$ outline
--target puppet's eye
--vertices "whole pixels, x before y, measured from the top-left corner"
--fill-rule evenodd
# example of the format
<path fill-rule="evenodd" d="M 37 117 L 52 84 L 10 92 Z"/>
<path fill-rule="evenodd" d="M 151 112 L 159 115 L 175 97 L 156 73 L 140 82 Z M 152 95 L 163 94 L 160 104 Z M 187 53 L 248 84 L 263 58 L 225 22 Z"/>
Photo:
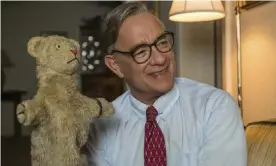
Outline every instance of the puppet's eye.
<path fill-rule="evenodd" d="M 56 46 L 57 49 L 60 49 L 61 46 L 58 44 Z"/>

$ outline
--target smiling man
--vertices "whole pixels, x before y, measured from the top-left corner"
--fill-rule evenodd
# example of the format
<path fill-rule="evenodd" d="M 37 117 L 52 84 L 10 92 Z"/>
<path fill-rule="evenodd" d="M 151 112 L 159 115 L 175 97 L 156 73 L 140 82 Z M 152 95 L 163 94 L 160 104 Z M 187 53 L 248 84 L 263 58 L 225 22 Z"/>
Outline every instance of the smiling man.
<path fill-rule="evenodd" d="M 140 2 L 128 2 L 117 7 L 107 15 L 103 26 L 106 39 L 110 44 L 105 57 L 105 63 L 112 71 L 127 82 L 130 89 L 113 102 L 115 109 L 115 115 L 111 117 L 106 117 L 96 120 L 92 125 L 90 139 L 88 145 L 90 153 L 89 159 L 90 165 L 105 166 L 111 165 L 118 166 L 155 166 L 159 165 L 166 166 L 246 166 L 246 149 L 244 132 L 239 107 L 228 93 L 208 85 L 185 78 L 175 78 L 175 56 L 172 49 L 174 45 L 174 34 L 166 30 L 164 24 L 147 10 L 146 6 Z"/>

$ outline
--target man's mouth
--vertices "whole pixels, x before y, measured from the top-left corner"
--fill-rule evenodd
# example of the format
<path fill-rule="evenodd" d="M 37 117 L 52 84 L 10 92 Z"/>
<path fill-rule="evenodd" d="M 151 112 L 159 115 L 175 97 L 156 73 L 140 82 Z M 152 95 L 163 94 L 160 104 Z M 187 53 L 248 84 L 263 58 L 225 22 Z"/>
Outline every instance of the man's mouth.
<path fill-rule="evenodd" d="M 163 74 L 167 72 L 169 68 L 169 67 L 168 65 L 165 69 L 151 73 L 150 75 L 154 76 L 158 76 Z"/>

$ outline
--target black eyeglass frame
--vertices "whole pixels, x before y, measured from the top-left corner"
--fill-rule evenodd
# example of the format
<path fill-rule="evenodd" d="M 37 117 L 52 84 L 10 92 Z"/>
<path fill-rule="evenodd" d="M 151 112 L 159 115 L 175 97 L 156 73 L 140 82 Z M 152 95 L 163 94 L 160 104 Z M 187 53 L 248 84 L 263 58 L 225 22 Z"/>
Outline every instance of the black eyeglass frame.
<path fill-rule="evenodd" d="M 144 63 L 148 61 L 149 58 L 150 60 L 152 50 L 152 46 L 156 46 L 154 47 L 161 53 L 166 53 L 172 50 L 174 45 L 174 33 L 169 31 L 164 31 L 153 43 L 149 44 L 142 44 L 137 46 L 130 51 L 129 52 L 117 50 L 115 49 L 111 51 L 111 55 L 113 55 L 115 53 L 119 53 L 125 55 L 131 55 L 133 59 L 136 63 L 140 64 Z M 133 55 L 137 48 L 142 46 L 146 46 L 150 48 L 150 54 L 149 56 L 145 61 L 141 62 L 137 62 L 134 57 L 134 55 Z M 171 48 L 167 51 L 160 51 L 156 45 L 160 38 L 165 37 L 163 36 L 169 35 L 167 34 L 171 35 L 172 39 Z"/>

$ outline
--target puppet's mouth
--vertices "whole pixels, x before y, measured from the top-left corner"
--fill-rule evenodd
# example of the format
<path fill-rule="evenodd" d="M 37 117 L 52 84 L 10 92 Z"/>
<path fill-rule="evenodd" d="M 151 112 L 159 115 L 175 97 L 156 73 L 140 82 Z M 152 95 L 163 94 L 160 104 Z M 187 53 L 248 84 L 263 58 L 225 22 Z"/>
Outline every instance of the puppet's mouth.
<path fill-rule="evenodd" d="M 71 60 L 67 62 L 67 64 L 73 62 L 75 60 L 77 60 L 79 64 L 80 64 L 80 63 L 76 56 L 77 54 L 77 50 L 73 49 L 74 50 L 70 50 L 74 55 L 76 57 Z"/>
<path fill-rule="evenodd" d="M 80 65 L 80 63 L 79 61 L 76 57 L 71 60 L 66 63 L 68 64 L 74 61 L 75 60 L 77 60 Z"/>

